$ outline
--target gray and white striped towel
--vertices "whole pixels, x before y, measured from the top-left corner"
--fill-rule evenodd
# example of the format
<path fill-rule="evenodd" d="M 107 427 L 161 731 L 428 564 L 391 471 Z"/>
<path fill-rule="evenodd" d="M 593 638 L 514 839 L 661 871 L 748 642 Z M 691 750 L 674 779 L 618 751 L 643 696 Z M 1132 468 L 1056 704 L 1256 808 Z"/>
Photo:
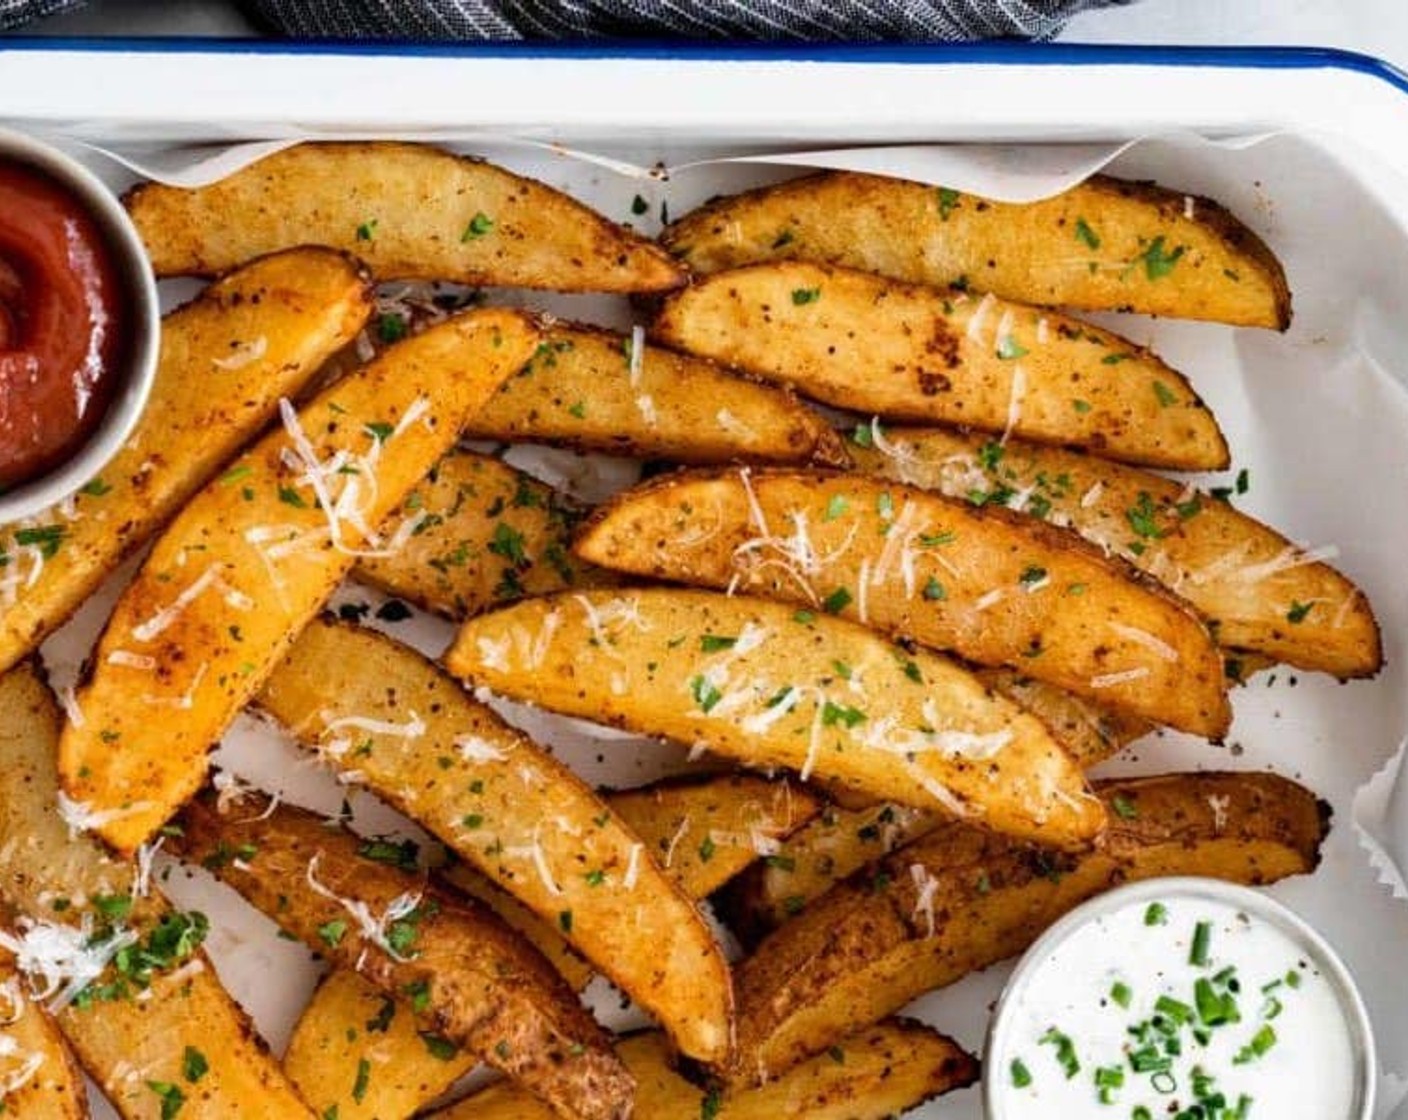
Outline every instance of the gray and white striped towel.
<path fill-rule="evenodd" d="M 300 37 L 391 38 L 426 40 L 498 40 L 670 36 L 699 39 L 735 38 L 779 41 L 956 41 L 1004 37 L 1050 38 L 1074 12 L 1131 2 L 1127 0 L 242 0 L 252 16 L 274 33 Z M 0 0 L 0 30 L 49 14 L 81 5 L 84 0 Z"/>

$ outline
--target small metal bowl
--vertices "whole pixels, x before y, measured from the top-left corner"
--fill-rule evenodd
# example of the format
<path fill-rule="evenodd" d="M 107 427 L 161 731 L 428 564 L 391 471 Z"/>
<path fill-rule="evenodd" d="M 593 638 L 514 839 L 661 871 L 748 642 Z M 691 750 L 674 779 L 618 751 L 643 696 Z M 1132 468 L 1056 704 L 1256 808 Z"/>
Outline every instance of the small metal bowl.
<path fill-rule="evenodd" d="M 1009 1080 L 1000 1072 L 1013 1053 L 1010 1027 L 1021 998 L 1037 974 L 1060 946 L 1097 920 L 1128 907 L 1160 902 L 1210 902 L 1225 905 L 1274 927 L 1296 945 L 1304 959 L 1324 977 L 1338 1003 L 1347 1032 L 1353 1061 L 1354 1096 L 1343 1116 L 1327 1116 L 1316 1120 L 1373 1120 L 1377 1087 L 1377 1058 L 1371 1024 L 1361 996 L 1346 966 L 1326 940 L 1296 913 L 1261 891 L 1211 878 L 1191 877 L 1167 877 L 1139 882 L 1107 892 L 1079 906 L 1049 928 L 1020 958 L 996 1005 L 986 1039 L 984 1064 L 983 1105 L 985 1120 L 1008 1120 Z M 1102 1106 L 1111 1115 L 1128 1113 Z"/>
<path fill-rule="evenodd" d="M 129 337 L 119 383 L 100 422 L 77 450 L 48 472 L 0 493 L 0 525 L 31 517 L 69 497 L 98 476 L 128 438 L 147 404 L 155 377 L 159 350 L 160 312 L 156 283 L 141 239 L 115 193 L 84 165 L 60 150 L 25 133 L 0 128 L 0 157 L 32 168 L 68 191 L 90 213 L 107 242 L 128 303 Z"/>

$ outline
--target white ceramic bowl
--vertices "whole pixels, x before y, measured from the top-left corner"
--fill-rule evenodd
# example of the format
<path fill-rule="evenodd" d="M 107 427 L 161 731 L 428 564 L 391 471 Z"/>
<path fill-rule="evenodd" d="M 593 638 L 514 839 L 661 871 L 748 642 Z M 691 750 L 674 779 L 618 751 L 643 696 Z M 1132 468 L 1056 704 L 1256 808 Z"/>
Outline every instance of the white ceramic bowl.
<path fill-rule="evenodd" d="M 148 400 L 156 372 L 159 347 L 160 311 L 155 279 L 140 237 L 114 192 L 91 171 L 65 152 L 24 133 L 0 128 L 0 157 L 34 168 L 68 190 L 93 217 L 107 241 L 129 307 L 128 343 L 119 382 L 102 418 L 87 440 L 63 462 L 44 474 L 0 493 L 0 524 L 7 524 L 37 514 L 79 490 L 99 475 L 131 433 Z"/>
<path fill-rule="evenodd" d="M 1320 1117 L 1315 1120 L 1373 1120 L 1377 1085 L 1377 1060 L 1371 1025 L 1363 1001 L 1346 966 L 1325 939 L 1294 912 L 1262 891 L 1209 878 L 1169 877 L 1138 882 L 1107 892 L 1078 907 L 1048 929 L 1021 957 L 997 1002 L 989 1028 L 984 1057 L 983 1106 L 986 1120 L 1008 1120 L 1013 1111 L 1005 1107 L 1013 1087 L 1006 1071 L 1019 1050 L 1014 1034 L 1020 1018 L 1015 1008 L 1057 950 L 1096 921 L 1129 907 L 1142 907 L 1161 902 L 1172 910 L 1177 903 L 1220 903 L 1274 928 L 1296 946 L 1301 958 L 1325 979 L 1343 1017 L 1351 1053 L 1354 1099 L 1345 1115 Z M 1129 1116 L 1129 1108 L 1098 1106 L 1092 1115 L 1108 1113 L 1112 1118 Z M 1115 968 L 1120 960 L 1112 958 L 1108 963 Z"/>

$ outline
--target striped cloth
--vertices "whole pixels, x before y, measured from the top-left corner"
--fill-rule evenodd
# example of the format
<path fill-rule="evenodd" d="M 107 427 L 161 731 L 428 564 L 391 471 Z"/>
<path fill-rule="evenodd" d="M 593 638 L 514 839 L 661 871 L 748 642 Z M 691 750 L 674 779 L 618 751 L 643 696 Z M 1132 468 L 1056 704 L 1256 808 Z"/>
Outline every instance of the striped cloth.
<path fill-rule="evenodd" d="M 426 40 L 499 40 L 650 36 L 676 36 L 698 39 L 736 38 L 805 41 L 869 40 L 956 41 L 1013 36 L 1044 39 L 1056 34 L 1069 16 L 1081 10 L 1127 3 L 1131 0 L 242 0 L 251 15 L 272 32 L 296 37 L 391 38 Z M 81 4 L 83 0 L 0 0 L 0 30 Z"/>

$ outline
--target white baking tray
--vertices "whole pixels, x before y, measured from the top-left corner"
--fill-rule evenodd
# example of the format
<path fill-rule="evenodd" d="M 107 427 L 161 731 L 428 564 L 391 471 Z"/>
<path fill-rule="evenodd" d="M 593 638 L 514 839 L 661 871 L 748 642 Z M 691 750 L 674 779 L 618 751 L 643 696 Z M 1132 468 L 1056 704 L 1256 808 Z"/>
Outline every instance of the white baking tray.
<path fill-rule="evenodd" d="M 624 220 L 637 192 L 677 214 L 711 194 L 796 171 L 757 163 L 716 164 L 660 179 L 645 169 L 724 155 L 884 144 L 920 147 L 810 157 L 814 162 L 864 164 L 932 175 L 965 189 L 985 185 L 1017 198 L 1069 181 L 1109 159 L 1116 174 L 1153 179 L 1222 200 L 1266 238 L 1285 262 L 1295 297 L 1296 322 L 1286 335 L 1120 316 L 1101 318 L 1186 371 L 1225 424 L 1238 468 L 1249 467 L 1253 485 L 1242 506 L 1310 546 L 1337 545 L 1340 566 L 1369 592 L 1384 629 L 1388 667 L 1378 680 L 1343 686 L 1299 673 L 1262 677 L 1236 697 L 1236 725 L 1225 749 L 1170 734 L 1143 742 L 1113 769 L 1270 768 L 1302 780 L 1334 804 L 1337 818 L 1319 874 L 1273 888 L 1335 943 L 1364 988 L 1383 1056 L 1382 1115 L 1390 1114 L 1408 1090 L 1408 990 L 1400 979 L 1408 937 L 1408 911 L 1378 879 L 1354 818 L 1380 803 L 1363 788 L 1395 756 L 1408 724 L 1408 593 L 1401 575 L 1408 544 L 1408 194 L 1408 80 L 1369 59 L 1317 52 L 1128 50 L 1088 48 L 849 48 L 798 53 L 771 49 L 599 48 L 354 48 L 8 40 L 0 44 L 0 123 L 119 152 L 133 163 L 170 173 L 209 153 L 188 147 L 308 136 L 416 136 L 454 143 L 556 184 Z M 304 950 L 274 938 L 272 927 L 199 873 L 173 875 L 168 889 L 181 903 L 207 908 L 217 925 L 209 947 L 223 978 L 278 1048 L 318 973 Z M 219 752 L 232 770 L 331 812 L 346 792 L 265 727 L 243 720 Z M 516 711 L 592 780 L 637 785 L 679 761 L 656 747 L 628 753 L 628 763 L 604 763 L 581 728 Z M 918 1002 L 913 1010 L 976 1050 L 1006 968 L 995 968 Z M 69 679 L 100 624 L 111 596 L 95 601 L 44 650 L 56 680 Z M 525 456 L 535 468 L 599 494 L 630 476 L 618 464 L 588 465 L 563 454 Z M 976 1092 L 949 1096 L 914 1114 L 927 1120 L 971 1120 L 979 1115 Z M 554 308 L 624 324 L 631 313 L 622 301 L 555 299 Z M 386 628 L 434 654 L 449 636 L 444 625 L 421 619 Z M 390 813 L 352 791 L 359 828 L 400 827 Z M 133 172 L 90 147 L 84 157 L 120 186 Z M 554 145 L 591 151 L 641 170 L 576 159 Z M 609 997 L 598 1004 L 608 1022 L 621 1021 Z M 375 595 L 349 587 L 343 597 L 375 602 Z"/>

